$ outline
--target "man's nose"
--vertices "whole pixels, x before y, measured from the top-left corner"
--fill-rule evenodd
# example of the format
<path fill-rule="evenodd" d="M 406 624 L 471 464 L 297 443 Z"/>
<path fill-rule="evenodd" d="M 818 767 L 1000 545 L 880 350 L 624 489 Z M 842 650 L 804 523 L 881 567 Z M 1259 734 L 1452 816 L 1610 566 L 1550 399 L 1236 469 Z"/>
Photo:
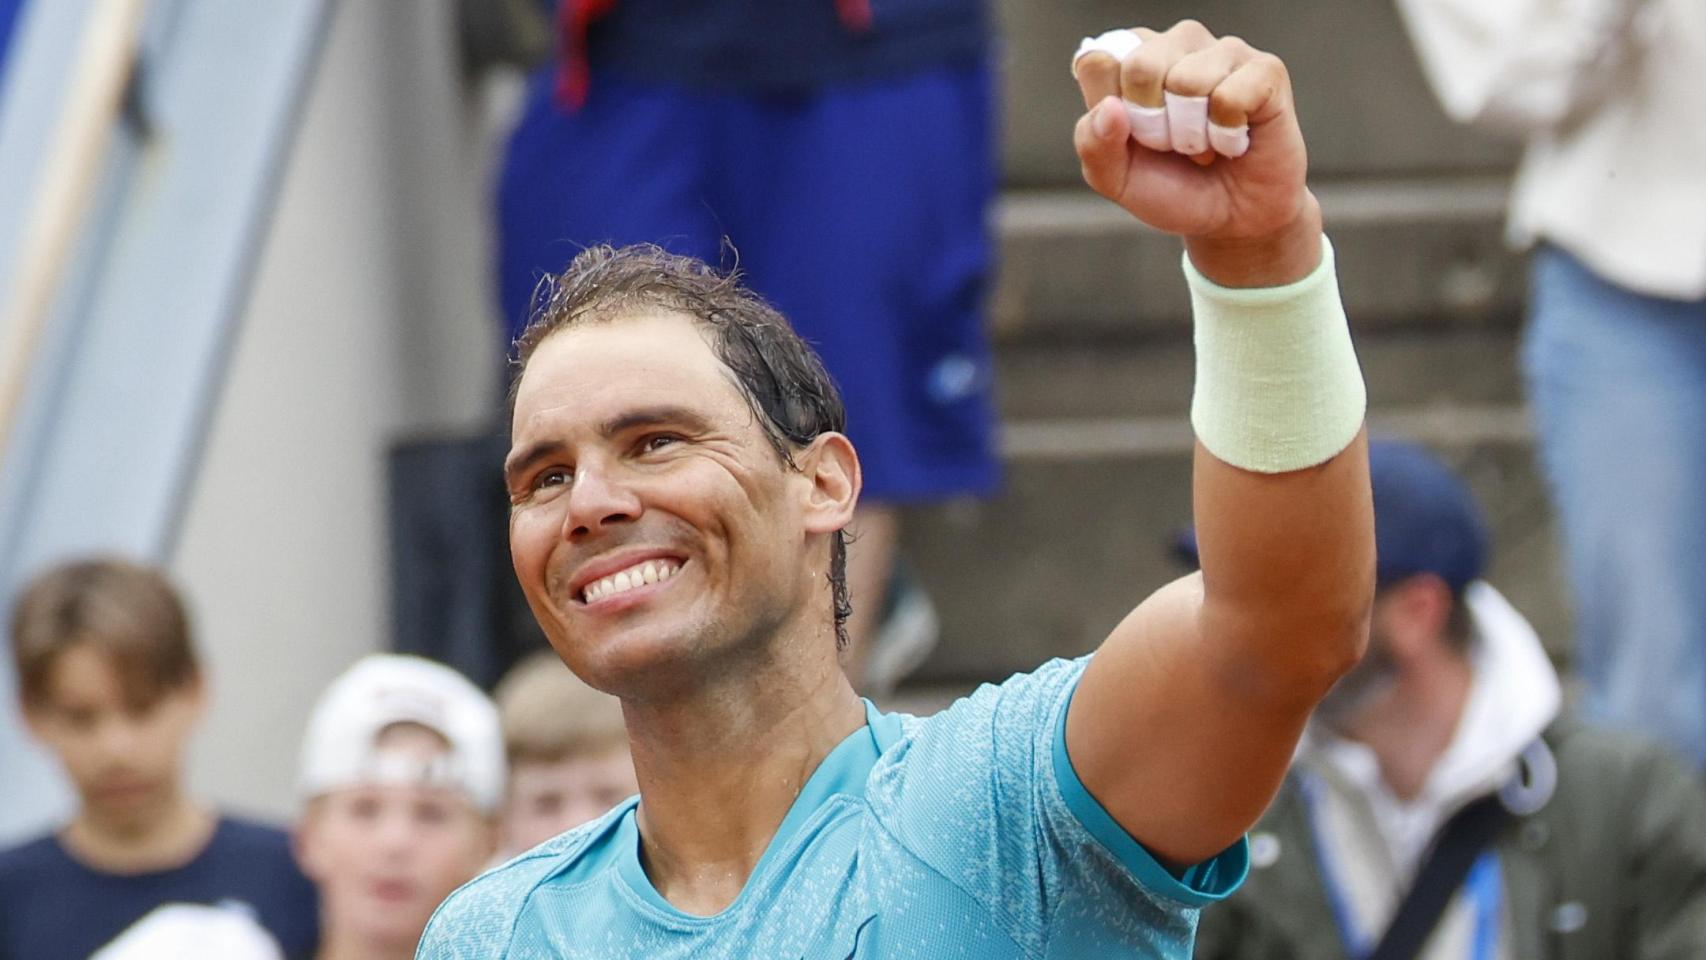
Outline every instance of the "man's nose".
<path fill-rule="evenodd" d="M 568 496 L 568 508 L 565 523 L 565 536 L 571 539 L 583 539 L 611 526 L 636 520 L 644 508 L 631 484 L 621 475 L 619 467 L 601 464 L 586 464 L 576 472 Z"/>

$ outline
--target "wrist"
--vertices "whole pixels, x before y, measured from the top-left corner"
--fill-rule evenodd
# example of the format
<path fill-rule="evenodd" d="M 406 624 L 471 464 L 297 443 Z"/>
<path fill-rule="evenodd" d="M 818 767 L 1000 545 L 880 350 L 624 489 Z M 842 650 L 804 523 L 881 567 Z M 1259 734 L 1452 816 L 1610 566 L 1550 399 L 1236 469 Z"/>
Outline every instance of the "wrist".
<path fill-rule="evenodd" d="M 1218 460 L 1257 473 L 1285 473 L 1314 466 L 1334 457 L 1355 438 L 1366 412 L 1366 392 L 1338 293 L 1331 246 L 1319 234 L 1314 241 L 1317 269 L 1300 281 L 1258 288 L 1231 288 L 1206 279 L 1192 262 L 1184 265 L 1192 296 L 1197 368 L 1191 419 L 1200 442 Z"/>
<path fill-rule="evenodd" d="M 1275 230 L 1256 237 L 1222 238 L 1185 238 L 1185 248 L 1192 265 L 1206 278 L 1224 287 L 1239 288 L 1277 287 L 1296 282 L 1310 275 L 1321 264 L 1323 223 L 1319 204 L 1314 195 L 1305 189 L 1298 211 L 1292 218 Z"/>

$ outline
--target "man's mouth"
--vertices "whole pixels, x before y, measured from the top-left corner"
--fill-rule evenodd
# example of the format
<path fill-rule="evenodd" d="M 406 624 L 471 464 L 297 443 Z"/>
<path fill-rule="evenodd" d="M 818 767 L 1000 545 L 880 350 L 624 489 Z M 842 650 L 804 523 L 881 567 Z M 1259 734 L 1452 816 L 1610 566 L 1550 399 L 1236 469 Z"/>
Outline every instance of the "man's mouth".
<path fill-rule="evenodd" d="M 651 559 L 642 561 L 622 570 L 587 584 L 581 591 L 581 601 L 588 604 L 619 595 L 646 585 L 656 583 L 673 577 L 682 567 L 682 562 L 668 559 Z"/>

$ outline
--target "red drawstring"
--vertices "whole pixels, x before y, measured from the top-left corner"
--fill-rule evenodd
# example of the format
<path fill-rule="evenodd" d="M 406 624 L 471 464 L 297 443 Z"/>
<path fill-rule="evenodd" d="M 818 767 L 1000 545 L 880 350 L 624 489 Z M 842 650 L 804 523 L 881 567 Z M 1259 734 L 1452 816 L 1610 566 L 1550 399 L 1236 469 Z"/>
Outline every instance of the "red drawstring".
<path fill-rule="evenodd" d="M 558 12 L 559 67 L 555 93 L 556 101 L 561 108 L 573 112 L 584 106 L 590 87 L 590 71 L 586 53 L 588 29 L 593 21 L 607 14 L 614 8 L 616 0 L 562 0 Z"/>
<path fill-rule="evenodd" d="M 869 0 L 834 0 L 838 15 L 843 25 L 853 32 L 861 33 L 870 29 L 873 18 Z"/>
<path fill-rule="evenodd" d="M 561 0 L 558 11 L 559 67 L 554 97 L 560 107 L 573 113 L 585 104 L 590 89 L 590 70 L 587 58 L 587 34 L 592 23 L 607 14 L 615 7 L 617 0 Z M 871 29 L 873 16 L 869 0 L 834 0 L 838 17 L 845 28 L 857 34 Z"/>

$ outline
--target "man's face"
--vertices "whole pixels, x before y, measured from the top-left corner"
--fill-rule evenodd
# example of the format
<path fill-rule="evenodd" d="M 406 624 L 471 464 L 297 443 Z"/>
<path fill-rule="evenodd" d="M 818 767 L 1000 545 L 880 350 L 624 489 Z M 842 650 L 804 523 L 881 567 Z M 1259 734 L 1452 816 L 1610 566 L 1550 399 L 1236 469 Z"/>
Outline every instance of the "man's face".
<path fill-rule="evenodd" d="M 493 852 L 493 833 L 487 820 L 463 791 L 439 785 L 371 784 L 338 790 L 313 799 L 295 839 L 302 868 L 318 886 L 326 938 L 344 944 L 359 943 L 375 951 L 410 948 L 418 941 L 433 910 L 456 888 L 484 868 Z M 381 749 L 426 762 L 445 751 L 444 741 L 429 730 L 405 727 L 389 731 L 381 740 Z"/>
<path fill-rule="evenodd" d="M 701 680 L 734 652 L 759 649 L 793 618 L 806 617 L 812 591 L 823 584 L 828 550 L 805 534 L 802 509 L 811 481 L 783 464 L 729 373 L 691 319 L 677 313 L 651 313 L 564 330 L 546 339 L 533 354 L 519 386 L 506 477 L 512 502 L 510 534 L 513 565 L 532 609 L 557 652 L 577 674 L 606 691 L 641 696 Z"/>
<path fill-rule="evenodd" d="M 108 657 L 93 647 L 79 644 L 60 654 L 50 671 L 45 696 L 25 708 L 30 729 L 58 757 L 87 811 L 117 825 L 144 826 L 171 801 L 179 788 L 183 754 L 202 707 L 201 687 L 195 682 L 164 692 L 146 704 L 133 703 L 126 695 L 122 679 Z"/>
<path fill-rule="evenodd" d="M 616 744 L 604 750 L 553 762 L 520 761 L 511 766 L 503 827 L 505 851 L 511 854 L 523 852 L 559 834 L 600 816 L 639 790 L 630 752 L 625 744 Z"/>

